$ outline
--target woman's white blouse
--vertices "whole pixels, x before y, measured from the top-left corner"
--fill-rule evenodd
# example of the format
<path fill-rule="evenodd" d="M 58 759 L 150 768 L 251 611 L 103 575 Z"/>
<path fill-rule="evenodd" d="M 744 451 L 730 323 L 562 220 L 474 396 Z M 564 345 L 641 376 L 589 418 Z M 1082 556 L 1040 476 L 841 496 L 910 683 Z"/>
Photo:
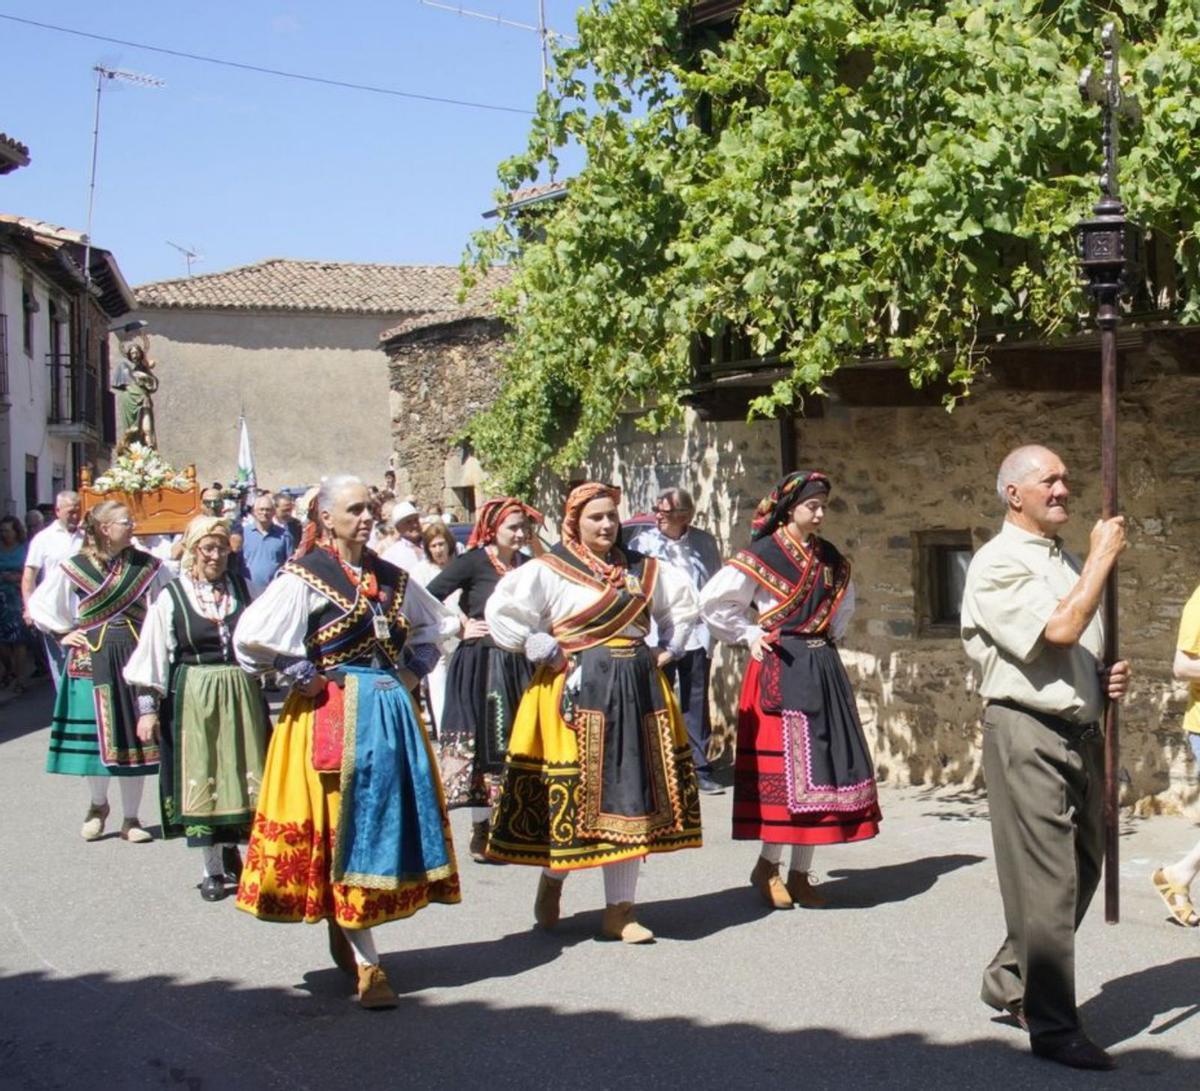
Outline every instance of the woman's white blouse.
<path fill-rule="evenodd" d="M 751 611 L 758 615 L 778 603 L 780 599 L 766 591 L 759 583 L 734 566 L 726 564 L 705 584 L 700 593 L 700 614 L 712 633 L 725 643 L 749 645 L 765 631 L 752 620 Z M 840 641 L 848 626 L 855 608 L 855 588 L 852 580 L 830 621 L 829 631 L 833 641 Z"/>
<path fill-rule="evenodd" d="M 298 659 L 308 658 L 305 643 L 309 617 L 322 609 L 328 600 L 291 572 L 281 572 L 268 585 L 263 594 L 249 605 L 240 618 L 234 633 L 234 650 L 239 663 L 247 672 L 258 673 L 274 669 L 277 655 Z M 440 645 L 445 631 L 457 631 L 457 619 L 415 581 L 409 579 L 400 611 L 409 626 L 407 643 Z"/>
<path fill-rule="evenodd" d="M 166 695 L 170 671 L 177 645 L 175 637 L 175 600 L 172 594 L 161 594 L 155 601 L 149 612 L 139 637 L 137 647 L 124 668 L 123 675 L 128 684 L 155 690 L 162 695 Z M 203 616 L 205 610 L 197 597 L 194 581 L 188 575 L 179 575 L 178 581 L 193 609 Z M 231 595 L 225 598 L 225 616 L 235 611 L 236 602 Z"/>
<path fill-rule="evenodd" d="M 499 647 L 524 653 L 528 639 L 532 634 L 549 632 L 551 625 L 578 613 L 596 602 L 602 593 L 565 578 L 544 563 L 534 559 L 503 576 L 485 605 L 485 616 L 493 640 Z M 679 656 L 699 615 L 699 606 L 693 586 L 685 574 L 661 563 L 649 609 L 657 628 L 659 644 Z M 635 623 L 626 627 L 619 635 L 634 638 L 644 638 L 647 629 Z"/>
<path fill-rule="evenodd" d="M 85 595 L 65 574 L 63 566 L 59 564 L 50 569 L 42 583 L 38 586 L 30 597 L 28 607 L 32 619 L 37 628 L 56 637 L 65 635 L 77 627 L 78 603 Z M 173 579 L 173 573 L 164 565 L 160 565 L 151 582 L 145 598 L 149 604 L 154 604 L 161 590 Z"/>

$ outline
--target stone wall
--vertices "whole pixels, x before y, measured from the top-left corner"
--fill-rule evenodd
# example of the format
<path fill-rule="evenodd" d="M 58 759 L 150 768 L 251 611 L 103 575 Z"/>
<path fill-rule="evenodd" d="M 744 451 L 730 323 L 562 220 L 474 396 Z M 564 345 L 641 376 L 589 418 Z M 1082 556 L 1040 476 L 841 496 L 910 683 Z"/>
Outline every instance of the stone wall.
<path fill-rule="evenodd" d="M 976 547 L 997 531 L 1003 516 L 994 491 L 995 472 L 1006 451 L 1023 442 L 1042 442 L 1059 450 L 1071 473 L 1073 517 L 1065 536 L 1070 549 L 1085 555 L 1089 531 L 1100 510 L 1098 397 L 1095 393 L 1019 391 L 985 378 L 952 414 L 939 407 L 863 408 L 829 405 L 822 418 L 797 421 L 796 466 L 825 469 L 836 483 L 825 532 L 853 561 L 858 607 L 842 650 L 881 777 L 898 784 L 981 785 L 979 700 L 957 636 L 919 636 L 914 578 L 918 532 L 940 529 L 967 531 Z M 1179 727 L 1187 693 L 1171 676 L 1174 640 L 1183 602 L 1200 580 L 1200 459 L 1196 446 L 1200 378 L 1135 352 L 1126 355 L 1126 380 L 1121 400 L 1121 506 L 1129 521 L 1130 545 L 1119 570 L 1122 653 L 1134 663 L 1134 684 L 1121 716 L 1124 802 L 1171 806 L 1197 802 L 1196 780 Z M 578 473 L 624 484 L 626 514 L 648 509 L 658 489 L 682 483 L 698 499 L 698 524 L 715 533 L 726 554 L 746 542 L 752 507 L 781 474 L 780 430 L 775 422 L 705 424 L 690 413 L 681 434 L 649 437 L 625 422 Z M 736 711 L 736 693 L 744 652 L 723 650 L 717 666 L 713 697 L 715 718 L 726 730 Z M 558 498 L 560 487 L 551 485 L 543 502 Z"/>
<path fill-rule="evenodd" d="M 391 428 L 397 495 L 414 494 L 423 508 L 440 502 L 446 510 L 469 516 L 460 489 L 473 489 L 478 501 L 485 499 L 483 469 L 468 449 L 452 441 L 473 416 L 491 402 L 498 388 L 498 357 L 502 325 L 497 319 L 471 318 L 412 329 L 388 342 Z"/>
<path fill-rule="evenodd" d="M 858 606 L 841 650 L 882 778 L 897 784 L 980 786 L 980 701 L 957 635 L 921 636 L 915 585 L 919 533 L 938 530 L 967 532 L 976 547 L 997 531 L 1004 515 L 994 491 L 995 471 L 1006 452 L 1022 442 L 1042 442 L 1059 450 L 1071 473 L 1073 519 L 1064 537 L 1075 553 L 1086 554 L 1089 531 L 1100 509 L 1098 399 L 1087 373 L 1082 391 L 1040 390 L 1037 376 L 1014 384 L 984 377 L 953 414 L 937 406 L 874 409 L 828 402 L 821 417 L 797 420 L 791 464 L 830 472 L 836 486 L 825 532 L 853 562 Z M 1200 382 L 1196 367 L 1142 348 L 1124 352 L 1125 379 L 1120 404 L 1122 509 L 1129 519 L 1130 545 L 1119 570 L 1122 653 L 1134 663 L 1134 684 L 1122 714 L 1123 801 L 1149 808 L 1197 804 L 1196 776 L 1180 726 L 1187 690 L 1171 678 L 1174 639 L 1183 602 L 1200 580 L 1200 461 L 1196 445 Z M 726 556 L 746 542 L 752 509 L 782 474 L 781 429 L 776 421 L 708 423 L 689 411 L 681 429 L 654 437 L 638 430 L 631 413 L 571 476 L 612 481 L 624 486 L 623 516 L 648 511 L 661 488 L 683 485 L 697 498 L 697 525 L 714 533 Z M 449 440 L 494 393 L 500 324 L 475 320 L 414 332 L 391 344 L 392 417 L 401 489 L 453 504 L 452 482 L 479 481 L 480 466 L 472 457 L 461 465 Z M 716 655 L 712 703 L 719 747 L 730 744 L 745 651 L 721 646 Z M 567 482 L 548 476 L 536 501 L 548 517 L 547 536 L 553 540 Z"/>

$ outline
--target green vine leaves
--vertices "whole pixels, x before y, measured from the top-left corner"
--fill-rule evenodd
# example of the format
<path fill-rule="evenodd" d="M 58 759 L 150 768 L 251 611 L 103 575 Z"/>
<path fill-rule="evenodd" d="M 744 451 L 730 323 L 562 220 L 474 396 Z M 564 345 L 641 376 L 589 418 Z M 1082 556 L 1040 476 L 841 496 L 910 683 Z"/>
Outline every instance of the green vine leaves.
<path fill-rule="evenodd" d="M 677 420 L 693 380 L 689 351 L 693 334 L 741 330 L 753 354 L 778 357 L 787 376 L 752 404 L 752 413 L 774 415 L 812 393 L 848 359 L 892 358 L 906 368 L 915 386 L 943 377 L 966 396 L 998 329 L 1050 337 L 1078 328 L 1087 310 L 1077 283 L 1071 229 L 1096 198 L 1100 127 L 1096 109 L 1082 107 L 1075 85 L 1080 69 L 1097 58 L 1100 26 L 1111 18 L 1124 28 L 1123 65 L 1145 113 L 1140 131 L 1126 133 L 1122 186 L 1131 215 L 1175 244 L 1180 289 L 1170 304 L 1185 322 L 1200 320 L 1200 6 L 1192 0 L 749 0 L 729 37 L 690 33 L 675 0 L 599 0 L 579 15 L 579 44 L 558 54 L 552 89 L 540 97 L 527 149 L 500 166 L 502 193 L 537 179 L 559 149 L 578 143 L 587 159 L 562 200 L 501 216 L 495 229 L 475 235 L 463 265 L 469 278 L 497 262 L 511 262 L 515 274 L 497 302 L 510 327 L 500 396 L 469 428 L 473 444 L 504 487 L 528 493 L 544 468 L 566 473 L 631 405 L 644 411 L 643 424 L 658 429 Z"/>

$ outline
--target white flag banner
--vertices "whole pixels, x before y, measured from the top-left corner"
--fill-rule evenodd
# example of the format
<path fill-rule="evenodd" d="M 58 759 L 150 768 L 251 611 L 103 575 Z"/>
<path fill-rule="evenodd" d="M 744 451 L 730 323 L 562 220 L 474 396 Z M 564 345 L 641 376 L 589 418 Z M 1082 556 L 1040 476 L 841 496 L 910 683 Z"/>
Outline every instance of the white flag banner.
<path fill-rule="evenodd" d="M 242 415 L 239 419 L 239 428 L 240 432 L 237 464 L 236 483 L 239 488 L 247 488 L 252 489 L 256 487 L 256 479 L 254 458 L 246 419 Z"/>

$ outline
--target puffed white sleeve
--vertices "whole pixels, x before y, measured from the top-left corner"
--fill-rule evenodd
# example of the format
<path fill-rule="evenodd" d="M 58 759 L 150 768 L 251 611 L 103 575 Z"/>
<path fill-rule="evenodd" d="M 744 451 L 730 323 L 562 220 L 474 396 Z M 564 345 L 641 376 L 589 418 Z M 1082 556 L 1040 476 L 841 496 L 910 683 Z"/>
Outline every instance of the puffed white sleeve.
<path fill-rule="evenodd" d="M 551 589 L 547 581 L 553 576 L 545 565 L 536 560 L 522 565 L 501 578 L 485 605 L 485 616 L 492 639 L 496 645 L 507 650 L 529 654 L 528 640 L 536 634 L 547 635 L 549 614 L 548 607 Z M 556 648 L 547 656 L 544 649 L 535 649 L 534 659 L 552 658 Z"/>
<path fill-rule="evenodd" d="M 457 634 L 459 627 L 457 614 L 450 610 L 431 594 L 414 578 L 409 578 L 400 610 L 409 625 L 408 644 L 430 644 L 440 646 L 447 636 Z"/>
<path fill-rule="evenodd" d="M 319 608 L 320 596 L 298 577 L 288 572 L 282 572 L 268 584 L 265 591 L 246 608 L 238 622 L 233 635 L 234 650 L 239 663 L 245 671 L 256 674 L 277 668 L 277 657 L 299 660 L 307 658 L 305 639 L 310 611 L 314 609 L 313 598 L 318 600 L 314 608 Z"/>
<path fill-rule="evenodd" d="M 851 580 L 830 621 L 830 635 L 835 642 L 840 642 L 848 628 L 856 607 L 855 583 Z"/>
<path fill-rule="evenodd" d="M 751 610 L 758 585 L 740 569 L 726 563 L 705 585 L 700 591 L 700 615 L 715 637 L 727 643 L 748 645 L 762 635 L 763 629 L 751 621 Z"/>
<path fill-rule="evenodd" d="M 657 629 L 657 644 L 668 651 L 674 658 L 679 658 L 685 650 L 688 641 L 699 618 L 699 601 L 690 577 L 680 570 L 661 563 L 650 606 L 651 614 Z"/>
<path fill-rule="evenodd" d="M 75 627 L 76 617 L 76 603 L 73 591 L 74 586 L 65 574 L 61 564 L 49 569 L 43 582 L 37 586 L 28 601 L 28 608 L 31 618 L 38 629 L 57 637 L 65 635 Z"/>
<path fill-rule="evenodd" d="M 169 594 L 160 594 L 151 607 L 141 630 L 135 650 L 123 670 L 124 681 L 133 686 L 155 691 L 161 695 L 166 695 L 171 663 L 176 644 L 174 633 L 174 597 Z"/>

